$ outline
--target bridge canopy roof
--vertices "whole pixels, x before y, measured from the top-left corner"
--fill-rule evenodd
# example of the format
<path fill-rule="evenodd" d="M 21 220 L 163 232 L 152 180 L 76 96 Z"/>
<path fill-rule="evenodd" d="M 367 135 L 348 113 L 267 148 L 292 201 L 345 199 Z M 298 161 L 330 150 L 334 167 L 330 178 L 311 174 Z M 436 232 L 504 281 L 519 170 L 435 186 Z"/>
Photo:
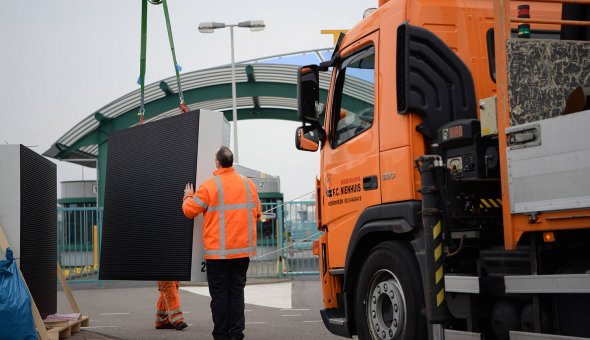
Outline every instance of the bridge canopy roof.
<path fill-rule="evenodd" d="M 277 119 L 297 121 L 297 70 L 300 65 L 317 64 L 330 58 L 332 53 L 332 48 L 326 48 L 274 56 L 240 62 L 235 64 L 238 120 L 249 119 Z M 126 94 L 102 107 L 89 115 L 58 139 L 44 155 L 89 166 L 96 166 L 94 161 L 98 156 L 98 145 L 106 141 L 110 133 L 138 124 L 140 93 L 139 89 Z M 181 74 L 181 83 L 185 101 L 190 110 L 205 109 L 225 112 L 227 120 L 231 120 L 232 110 L 231 81 L 231 64 Z M 145 86 L 145 118 L 144 123 L 180 114 L 176 78 L 173 76 Z M 346 94 L 346 102 L 365 101 L 372 96 L 373 86 L 359 78 L 355 83 L 355 92 Z M 329 85 L 329 73 L 320 73 L 320 99 L 324 103 Z"/>

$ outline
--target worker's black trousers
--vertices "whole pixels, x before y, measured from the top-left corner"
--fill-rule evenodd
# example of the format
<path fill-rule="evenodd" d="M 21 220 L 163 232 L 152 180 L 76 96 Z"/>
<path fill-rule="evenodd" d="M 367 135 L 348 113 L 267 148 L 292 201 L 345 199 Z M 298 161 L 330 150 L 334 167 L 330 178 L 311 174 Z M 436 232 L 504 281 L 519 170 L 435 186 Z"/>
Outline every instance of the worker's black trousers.
<path fill-rule="evenodd" d="M 217 260 L 206 260 L 208 285 L 210 294 L 212 299 L 210 303 L 214 325 L 214 329 L 212 333 L 215 340 L 240 340 L 244 338 L 245 321 L 244 308 L 245 310 L 244 295 L 244 289 L 246 282 L 246 274 L 249 264 L 249 258 L 237 258 L 239 259 Z"/>

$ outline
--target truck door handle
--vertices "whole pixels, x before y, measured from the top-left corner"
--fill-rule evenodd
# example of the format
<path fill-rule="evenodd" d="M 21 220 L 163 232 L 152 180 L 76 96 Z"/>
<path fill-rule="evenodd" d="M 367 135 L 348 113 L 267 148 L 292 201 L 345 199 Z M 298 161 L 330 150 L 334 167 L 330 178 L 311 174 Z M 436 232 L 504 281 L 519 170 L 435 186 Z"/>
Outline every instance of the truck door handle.
<path fill-rule="evenodd" d="M 368 176 L 363 178 L 363 190 L 367 191 L 368 190 L 374 190 L 378 188 L 378 180 L 377 176 Z"/>
<path fill-rule="evenodd" d="M 529 124 L 512 127 L 508 128 L 506 132 L 508 145 L 510 150 L 522 149 L 524 148 L 538 146 L 542 144 L 541 139 L 541 131 L 540 124 L 536 123 L 537 124 Z"/>

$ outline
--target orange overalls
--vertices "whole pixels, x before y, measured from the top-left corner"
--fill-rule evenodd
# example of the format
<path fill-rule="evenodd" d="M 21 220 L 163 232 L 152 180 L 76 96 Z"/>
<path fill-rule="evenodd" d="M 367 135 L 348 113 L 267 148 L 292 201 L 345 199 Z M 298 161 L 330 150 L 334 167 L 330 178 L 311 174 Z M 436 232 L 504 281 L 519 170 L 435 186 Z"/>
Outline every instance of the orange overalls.
<path fill-rule="evenodd" d="M 156 322 L 155 323 L 156 328 L 174 328 L 179 324 L 184 321 L 183 315 L 180 309 L 180 301 L 178 293 L 179 281 L 157 281 L 157 285 L 160 292 L 159 298 L 157 304 Z"/>

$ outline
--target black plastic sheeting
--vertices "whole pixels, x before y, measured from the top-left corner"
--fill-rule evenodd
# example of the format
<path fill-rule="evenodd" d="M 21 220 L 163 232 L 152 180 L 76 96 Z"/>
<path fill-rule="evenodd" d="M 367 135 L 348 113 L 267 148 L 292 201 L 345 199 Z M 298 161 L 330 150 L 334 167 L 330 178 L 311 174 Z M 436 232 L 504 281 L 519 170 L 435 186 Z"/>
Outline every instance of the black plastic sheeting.
<path fill-rule="evenodd" d="M 195 183 L 199 122 L 199 110 L 126 129 L 110 135 L 108 146 L 103 228 L 99 280 L 190 280 L 193 228 L 193 222 L 184 216 L 181 208 L 184 188 L 187 182 Z"/>
<path fill-rule="evenodd" d="M 56 247 L 57 243 L 57 190 L 56 165 L 33 151 L 21 145 L 20 181 L 21 201 L 20 219 L 21 223 L 20 248 L 20 267 L 29 289 L 42 317 L 57 313 L 57 251 Z"/>

